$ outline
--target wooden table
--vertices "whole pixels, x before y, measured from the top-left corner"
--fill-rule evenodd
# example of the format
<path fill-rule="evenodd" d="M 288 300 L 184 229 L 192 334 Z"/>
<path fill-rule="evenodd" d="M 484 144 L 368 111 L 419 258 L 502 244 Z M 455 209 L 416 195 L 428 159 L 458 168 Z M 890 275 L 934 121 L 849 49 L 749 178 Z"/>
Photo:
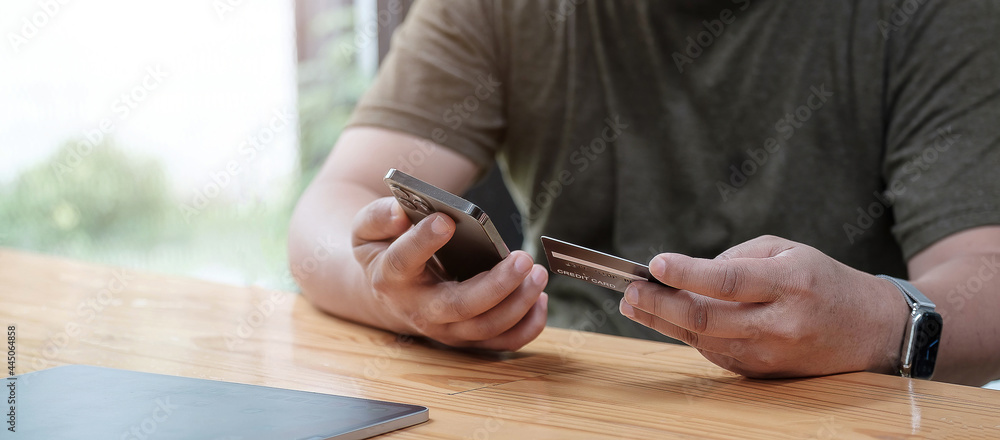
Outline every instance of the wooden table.
<path fill-rule="evenodd" d="M 296 294 L 150 274 L 0 249 L 0 326 L 16 325 L 18 374 L 64 364 L 86 364 L 420 404 L 430 408 L 430 422 L 386 435 L 399 439 L 672 438 L 956 438 L 1000 438 L 1000 392 L 989 390 L 865 373 L 792 380 L 750 380 L 719 369 L 688 347 L 550 328 L 520 352 L 505 355 L 464 353 L 349 323 L 322 314 Z"/>

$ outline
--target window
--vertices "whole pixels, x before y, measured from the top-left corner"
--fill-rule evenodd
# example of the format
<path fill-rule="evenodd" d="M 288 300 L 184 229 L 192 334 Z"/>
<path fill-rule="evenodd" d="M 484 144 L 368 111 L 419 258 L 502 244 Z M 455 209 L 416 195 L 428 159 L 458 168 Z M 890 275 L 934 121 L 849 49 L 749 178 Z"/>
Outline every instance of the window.
<path fill-rule="evenodd" d="M 355 37 L 355 8 L 351 2 L 253 2 L 242 0 L 185 0 L 156 3 L 104 0 L 81 2 L 44 0 L 0 5 L 0 28 L 5 36 L 0 58 L 0 207 L 0 245 L 145 270 L 192 276 L 222 282 L 293 290 L 294 285 L 287 273 L 285 244 L 289 214 L 300 193 L 334 143 L 352 107 L 369 82 L 372 68 L 363 72 L 358 61 L 377 53 L 378 42 Z"/>

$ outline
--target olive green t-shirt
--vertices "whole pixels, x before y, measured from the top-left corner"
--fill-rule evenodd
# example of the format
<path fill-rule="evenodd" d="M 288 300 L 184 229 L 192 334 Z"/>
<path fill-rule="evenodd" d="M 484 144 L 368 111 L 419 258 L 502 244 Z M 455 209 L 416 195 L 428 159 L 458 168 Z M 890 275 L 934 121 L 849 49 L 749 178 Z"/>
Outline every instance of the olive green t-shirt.
<path fill-rule="evenodd" d="M 642 262 L 663 251 L 711 258 L 732 246 L 767 233 L 811 245 L 843 263 L 866 272 L 906 276 L 905 260 L 943 237 L 975 226 L 1000 224 L 1000 5 L 994 0 L 943 1 L 836 0 L 818 1 L 766 0 L 503 1 L 419 0 L 392 40 L 392 48 L 375 82 L 356 109 L 350 124 L 382 127 L 423 137 L 460 152 L 485 168 L 497 160 L 522 215 L 515 219 L 493 218 L 494 222 L 523 222 L 526 249 L 543 262 L 538 237 L 548 235 Z M 657 339 L 659 335 L 618 315 L 619 294 L 566 277 L 552 276 L 549 283 L 551 325 Z"/>

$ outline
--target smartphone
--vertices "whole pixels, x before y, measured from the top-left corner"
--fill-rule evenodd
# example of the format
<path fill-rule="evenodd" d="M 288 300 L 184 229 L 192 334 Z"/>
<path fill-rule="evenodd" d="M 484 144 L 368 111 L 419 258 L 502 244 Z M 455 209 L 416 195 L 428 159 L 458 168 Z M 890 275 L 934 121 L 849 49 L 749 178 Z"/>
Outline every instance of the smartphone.
<path fill-rule="evenodd" d="M 463 281 L 489 270 L 509 255 L 509 250 L 487 214 L 476 205 L 462 198 L 393 168 L 389 170 L 384 180 L 393 195 L 402 207 L 413 224 L 417 224 L 422 219 L 435 212 L 440 212 L 447 215 L 455 222 L 456 228 L 454 235 L 435 255 L 432 268 L 448 278 Z"/>

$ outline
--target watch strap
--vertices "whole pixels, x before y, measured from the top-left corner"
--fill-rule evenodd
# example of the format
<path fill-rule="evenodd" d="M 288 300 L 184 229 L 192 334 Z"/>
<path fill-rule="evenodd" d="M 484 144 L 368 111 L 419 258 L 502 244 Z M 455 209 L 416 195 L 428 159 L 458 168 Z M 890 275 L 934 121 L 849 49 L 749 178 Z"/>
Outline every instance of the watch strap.
<path fill-rule="evenodd" d="M 911 309 L 908 317 L 900 352 L 899 371 L 901 376 L 925 379 L 930 379 L 933 373 L 940 336 L 942 320 L 939 314 L 935 312 L 935 304 L 924 295 L 908 281 L 884 275 L 878 275 L 878 277 L 888 280 L 894 284 L 903 295 Z"/>
<path fill-rule="evenodd" d="M 885 279 L 891 282 L 903 293 L 904 297 L 913 310 L 920 309 L 918 308 L 933 310 L 935 309 L 935 304 L 914 286 L 909 281 L 885 275 L 877 275 L 877 277 Z"/>

